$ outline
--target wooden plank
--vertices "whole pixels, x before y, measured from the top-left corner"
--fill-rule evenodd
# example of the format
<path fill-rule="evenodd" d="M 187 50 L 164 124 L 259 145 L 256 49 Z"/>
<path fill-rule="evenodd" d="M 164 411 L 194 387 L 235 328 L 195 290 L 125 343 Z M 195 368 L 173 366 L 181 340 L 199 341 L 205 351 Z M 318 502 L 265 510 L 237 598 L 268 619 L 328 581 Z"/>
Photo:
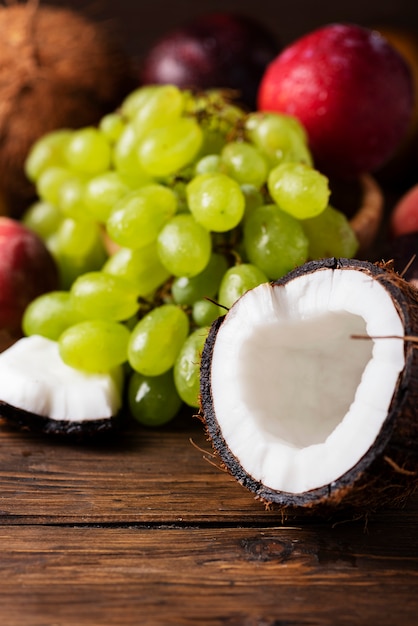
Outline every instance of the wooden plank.
<path fill-rule="evenodd" d="M 1 526 L 0 533 L 2 552 L 0 570 L 0 601 L 2 622 L 10 626 L 42 626 L 99 625 L 184 626 L 193 624 L 239 626 L 308 625 L 336 626 L 369 624 L 415 626 L 418 609 L 418 538 L 413 529 L 400 522 L 390 530 L 378 522 L 365 531 L 362 524 L 357 523 L 331 528 L 325 525 L 312 527 L 243 528 L 90 528 L 39 526 Z"/>
<path fill-rule="evenodd" d="M 92 445 L 67 444 L 45 437 L 13 431 L 4 426 L 0 431 L 0 515 L 14 521 L 25 522 L 56 519 L 62 522 L 129 522 L 133 521 L 154 522 L 208 521 L 213 519 L 248 520 L 263 518 L 266 514 L 263 506 L 258 502 L 231 477 L 204 458 L 205 454 L 198 446 L 211 452 L 200 424 L 189 416 L 164 429 L 144 429 L 133 427 L 112 443 Z"/>
<path fill-rule="evenodd" d="M 0 608 L 3 623 L 9 626 L 72 626 L 123 625 L 160 626 L 222 625 L 229 626 L 265 626 L 370 624 L 415 626 L 418 603 L 418 538 L 416 532 L 418 499 L 414 497 L 403 511 L 382 511 L 365 521 L 332 524 L 303 519 L 285 527 L 275 514 L 268 511 L 230 477 L 203 458 L 209 449 L 200 423 L 183 418 L 165 429 L 154 430 L 131 427 L 120 439 L 105 445 L 70 445 L 6 428 L 0 429 Z"/>
<path fill-rule="evenodd" d="M 191 523 L 220 522 L 257 523 L 278 522 L 277 513 L 266 511 L 262 503 L 255 501 L 252 495 L 227 474 L 214 465 L 210 456 L 210 449 L 200 424 L 189 416 L 164 429 L 144 429 L 132 427 L 116 441 L 103 445 L 68 445 L 43 437 L 14 431 L 3 427 L 0 431 L 0 518 L 15 523 L 29 523 L 42 521 L 68 523 L 132 523 Z M 412 500 L 406 511 L 418 512 L 418 500 Z"/>

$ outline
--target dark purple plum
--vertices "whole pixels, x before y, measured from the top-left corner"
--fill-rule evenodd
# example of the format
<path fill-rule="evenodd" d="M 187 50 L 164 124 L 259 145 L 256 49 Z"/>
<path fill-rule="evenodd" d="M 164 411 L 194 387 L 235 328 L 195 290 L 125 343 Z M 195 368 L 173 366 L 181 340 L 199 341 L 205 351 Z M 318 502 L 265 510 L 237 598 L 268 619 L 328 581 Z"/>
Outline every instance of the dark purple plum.
<path fill-rule="evenodd" d="M 246 16 L 230 13 L 211 13 L 202 15 L 163 35 L 148 51 L 143 58 L 140 71 L 140 81 L 145 84 L 174 84 L 181 88 L 196 88 L 200 89 L 225 88 L 237 91 L 239 101 L 251 109 L 255 108 L 256 96 L 261 78 L 267 65 L 277 56 L 281 47 L 275 35 L 254 19 Z"/>

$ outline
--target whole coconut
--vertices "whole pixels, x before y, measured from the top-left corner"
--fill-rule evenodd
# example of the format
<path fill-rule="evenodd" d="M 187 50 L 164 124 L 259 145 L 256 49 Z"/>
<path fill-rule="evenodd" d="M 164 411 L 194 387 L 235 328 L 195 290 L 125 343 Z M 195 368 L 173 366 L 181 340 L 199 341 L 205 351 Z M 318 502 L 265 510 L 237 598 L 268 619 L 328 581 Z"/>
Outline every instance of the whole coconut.
<path fill-rule="evenodd" d="M 23 165 L 29 149 L 35 140 L 50 131 L 63 127 L 76 128 L 97 123 L 104 114 L 114 109 L 135 84 L 130 59 L 103 23 L 96 23 L 71 9 L 40 5 L 36 2 L 0 6 L 0 188 L 8 199 L 10 214 L 15 215 L 22 211 L 27 201 L 33 196 L 33 188 L 24 175 Z"/>

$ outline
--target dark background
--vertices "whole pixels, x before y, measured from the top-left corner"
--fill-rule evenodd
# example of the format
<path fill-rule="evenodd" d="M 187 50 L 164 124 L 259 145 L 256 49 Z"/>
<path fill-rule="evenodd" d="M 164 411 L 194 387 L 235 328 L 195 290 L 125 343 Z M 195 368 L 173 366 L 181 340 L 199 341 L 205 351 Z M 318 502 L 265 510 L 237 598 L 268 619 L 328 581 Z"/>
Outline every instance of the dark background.
<path fill-rule="evenodd" d="M 369 26 L 388 24 L 411 28 L 418 30 L 418 0 L 328 0 L 318 1 L 296 0 L 155 0 L 148 1 L 134 0 L 92 0 L 88 2 L 80 0 L 60 1 L 51 0 L 49 4 L 75 7 L 94 19 L 110 21 L 113 29 L 120 39 L 127 51 L 139 59 L 150 44 L 167 30 L 199 14 L 215 11 L 232 11 L 246 14 L 255 18 L 270 29 L 284 46 L 305 33 L 325 23 L 347 21 Z"/>

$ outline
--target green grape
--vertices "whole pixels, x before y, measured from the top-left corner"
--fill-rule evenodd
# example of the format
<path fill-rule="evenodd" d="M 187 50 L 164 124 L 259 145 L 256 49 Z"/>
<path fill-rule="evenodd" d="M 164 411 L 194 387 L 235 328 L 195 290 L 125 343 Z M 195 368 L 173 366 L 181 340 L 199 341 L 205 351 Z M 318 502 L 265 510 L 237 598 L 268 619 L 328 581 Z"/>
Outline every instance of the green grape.
<path fill-rule="evenodd" d="M 300 138 L 295 134 L 292 138 L 292 143 L 291 147 L 284 156 L 283 161 L 290 162 L 299 162 L 306 165 L 310 167 L 314 166 L 313 158 L 308 145 L 303 142 L 301 138 Z"/>
<path fill-rule="evenodd" d="M 220 152 L 230 136 L 238 129 L 242 128 L 245 117 L 244 111 L 237 106 L 230 103 L 221 90 L 207 90 L 199 95 L 193 95 L 189 101 L 188 112 L 197 116 L 200 121 L 204 134 L 204 143 L 201 150 L 201 155 Z"/>
<path fill-rule="evenodd" d="M 204 299 L 194 301 L 192 309 L 192 318 L 195 323 L 196 324 L 201 327 L 209 326 L 221 315 L 225 313 L 215 302 Z"/>
<path fill-rule="evenodd" d="M 107 220 L 118 201 L 129 193 L 130 189 L 126 183 L 116 171 L 107 171 L 92 178 L 86 183 L 83 198 L 86 209 L 92 217 L 103 223 Z"/>
<path fill-rule="evenodd" d="M 84 197 L 85 181 L 77 177 L 75 177 L 63 182 L 58 192 L 58 206 L 64 216 L 76 219 L 85 219 L 86 215 L 86 208 L 84 202 Z"/>
<path fill-rule="evenodd" d="M 177 392 L 174 382 L 172 368 L 170 370 L 158 376 L 145 376 L 137 372 L 133 372 L 129 379 L 128 388 L 128 400 L 130 412 L 134 419 L 142 425 L 152 427 L 161 426 L 171 421 L 177 415 L 182 405 L 182 401 Z"/>
<path fill-rule="evenodd" d="M 136 188 L 142 185 L 147 184 L 153 181 L 153 177 L 146 172 L 140 164 L 138 152 L 138 139 L 132 124 L 127 124 L 113 147 L 112 154 L 112 162 L 116 170 L 121 176 L 132 188 Z"/>
<path fill-rule="evenodd" d="M 229 135 L 230 132 L 240 128 L 245 120 L 246 114 L 242 108 L 228 101 L 219 89 L 216 95 L 213 91 L 213 96 L 218 102 L 218 109 L 221 104 L 221 110 L 216 111 L 216 104 L 215 107 L 215 118 L 225 133 Z"/>
<path fill-rule="evenodd" d="M 206 155 L 220 154 L 223 148 L 231 138 L 237 131 L 242 129 L 245 116 L 244 111 L 238 107 L 228 102 L 220 91 L 216 93 L 207 91 L 199 96 L 195 96 L 193 105 L 190 108 L 191 113 L 198 117 L 203 133 L 203 142 L 197 158 L 198 160 Z"/>
<path fill-rule="evenodd" d="M 281 210 L 285 211 L 297 219 L 304 219 L 314 217 L 322 212 L 328 204 L 330 193 L 328 182 L 328 178 L 313 168 L 301 163 L 283 163 L 270 171 L 268 178 L 268 189 L 271 196 Z"/>
<path fill-rule="evenodd" d="M 74 173 L 66 167 L 60 166 L 50 166 L 41 172 L 37 181 L 36 188 L 39 198 L 58 207 L 59 203 L 60 191 L 64 183 L 74 180 Z"/>
<path fill-rule="evenodd" d="M 271 281 L 284 275 L 289 271 L 307 260 L 308 252 L 308 240 L 304 232 L 300 221 L 281 210 L 274 204 L 261 206 L 252 213 L 244 224 L 244 245 L 249 261 L 263 271 Z"/>
<path fill-rule="evenodd" d="M 102 238 L 97 238 L 92 242 L 92 246 L 82 255 L 78 252 L 76 256 L 69 254 L 65 254 L 60 248 L 57 233 L 47 238 L 45 243 L 53 256 L 57 265 L 59 272 L 61 288 L 66 290 L 70 288 L 76 278 L 88 272 L 100 270 L 107 258 L 107 253 L 104 247 Z"/>
<path fill-rule="evenodd" d="M 202 120 L 201 125 L 203 135 L 202 144 L 198 153 L 196 156 L 196 163 L 203 159 L 207 156 L 211 156 L 215 155 L 220 157 L 220 153 L 227 142 L 226 134 L 216 127 L 212 128 L 208 127 Z M 198 173 L 208 173 L 205 171 L 203 172 L 195 172 Z"/>
<path fill-rule="evenodd" d="M 41 174 L 47 169 L 58 166 L 65 166 L 65 162 L 64 151 L 67 143 L 72 134 L 72 130 L 60 129 L 48 133 L 41 137 L 32 145 L 24 164 L 24 171 L 28 179 L 33 182 L 36 182 Z"/>
<path fill-rule="evenodd" d="M 188 185 L 187 190 L 187 195 L 189 208 L 195 219 L 207 229 L 211 231 L 222 232 L 232 229 L 238 225 L 243 217 L 245 206 L 244 196 L 238 183 L 228 176 L 222 173 L 209 173 L 196 176 Z"/>
<path fill-rule="evenodd" d="M 100 271 L 86 273 L 76 279 L 71 287 L 70 292 L 74 308 L 83 316 L 87 319 L 92 319 L 96 318 L 117 321 L 121 321 L 126 320 L 135 314 L 138 309 L 137 294 L 132 284 L 118 276 L 111 275 Z"/>
<path fill-rule="evenodd" d="M 198 160 L 195 165 L 194 170 L 194 175 L 197 176 L 203 174 L 218 172 L 220 171 L 221 163 L 221 158 L 220 154 L 207 154 Z"/>
<path fill-rule="evenodd" d="M 145 86 L 141 86 L 136 89 L 126 96 L 121 105 L 120 110 L 122 117 L 127 119 L 132 120 L 137 112 L 146 102 L 149 98 L 151 94 L 159 89 L 159 85 L 147 85 Z"/>
<path fill-rule="evenodd" d="M 41 295 L 36 298 L 29 303 L 24 312 L 22 320 L 22 328 L 25 335 L 40 335 L 55 341 L 57 341 L 64 330 L 80 321 L 80 316 L 73 308 L 69 291 L 52 291 Z"/>
<path fill-rule="evenodd" d="M 125 127 L 125 123 L 123 118 L 121 114 L 117 112 L 112 112 L 103 116 L 99 123 L 98 127 L 110 144 L 114 143 L 118 140 L 122 133 Z"/>
<path fill-rule="evenodd" d="M 165 126 L 175 123 L 179 119 L 184 107 L 184 100 L 182 92 L 179 88 L 173 85 L 161 85 L 156 88 L 143 94 L 142 102 L 133 115 L 132 122 L 133 126 L 138 137 L 141 137 L 150 130 L 158 127 Z"/>
<path fill-rule="evenodd" d="M 170 304 L 165 304 L 155 308 L 145 315 L 137 324 L 132 331 L 128 348 L 128 355 L 129 363 L 134 370 L 147 376 L 157 376 L 171 369 L 189 332 L 189 323 L 187 315 L 179 306 Z"/>
<path fill-rule="evenodd" d="M 253 210 L 264 204 L 264 199 L 263 195 L 261 191 L 251 184 L 241 184 L 241 190 L 244 196 L 245 203 L 244 220 L 248 218 L 252 214 Z"/>
<path fill-rule="evenodd" d="M 176 303 L 183 305 L 191 305 L 197 300 L 207 297 L 212 298 L 217 293 L 221 280 L 227 269 L 227 261 L 223 254 L 216 253 L 212 253 L 208 263 L 203 271 L 194 276 L 179 276 L 174 279 L 171 288 L 171 292 Z"/>
<path fill-rule="evenodd" d="M 189 209 L 188 209 L 186 192 L 187 186 L 187 182 L 181 179 L 174 179 L 171 188 L 176 195 L 177 203 L 177 213 L 189 213 Z"/>
<path fill-rule="evenodd" d="M 77 323 L 64 331 L 59 338 L 58 345 L 61 358 L 68 366 L 91 373 L 107 372 L 124 363 L 127 359 L 127 348 L 131 332 L 122 324 L 114 321 L 99 319 L 92 319 Z"/>
<path fill-rule="evenodd" d="M 116 170 L 119 175 L 121 179 L 128 187 L 130 191 L 134 191 L 145 186 L 152 184 L 159 184 L 160 181 L 154 178 L 149 176 L 143 172 L 139 176 L 138 174 L 134 176 L 128 173 L 125 173 L 119 170 Z"/>
<path fill-rule="evenodd" d="M 93 248 L 97 240 L 102 238 L 97 224 L 91 220 L 85 219 L 80 219 L 64 218 L 55 233 L 55 250 L 60 252 L 65 255 L 76 257 L 78 256 L 83 257 Z"/>
<path fill-rule="evenodd" d="M 91 175 L 95 175 L 109 169 L 111 161 L 111 150 L 109 142 L 102 132 L 96 128 L 92 127 L 85 127 L 74 131 L 65 149 L 65 156 L 69 167 L 75 171 Z"/>
<path fill-rule="evenodd" d="M 253 112 L 248 115 L 245 126 L 250 140 L 268 159 L 272 166 L 276 165 L 282 162 L 301 162 L 306 164 L 312 166 L 312 157 L 308 145 L 307 135 L 305 130 L 297 118 L 284 114 L 279 113 L 261 112 Z"/>
<path fill-rule="evenodd" d="M 177 121 L 169 125 L 155 128 L 147 133 L 138 146 L 138 155 L 141 166 L 149 175 L 157 177 L 166 177 L 181 169 L 193 161 L 201 146 L 203 138 L 202 130 L 196 120 L 192 118 L 181 118 Z"/>
<path fill-rule="evenodd" d="M 223 307 L 230 308 L 238 298 L 242 296 L 248 290 L 268 281 L 266 274 L 258 267 L 250 263 L 245 263 L 234 266 L 228 269 L 223 278 L 219 290 L 218 301 Z"/>
<path fill-rule="evenodd" d="M 249 143 L 242 141 L 234 141 L 225 145 L 220 156 L 222 171 L 235 180 L 240 184 L 250 184 L 259 189 L 266 181 L 268 173 L 268 167 L 265 159 L 257 148 Z"/>
<path fill-rule="evenodd" d="M 159 258 L 156 243 L 154 242 L 146 246 L 137 249 L 121 248 L 107 260 L 102 269 L 106 273 L 118 276 L 132 283 L 135 287 L 138 296 L 145 297 L 149 295 L 168 280 L 170 274 L 162 264 Z"/>
<path fill-rule="evenodd" d="M 177 391 L 183 401 L 191 407 L 199 407 L 200 385 L 200 366 L 201 354 L 208 334 L 209 328 L 206 327 L 197 329 L 188 336 L 181 349 L 174 366 L 174 380 Z"/>
<path fill-rule="evenodd" d="M 108 234 L 115 242 L 124 247 L 138 248 L 154 242 L 165 223 L 177 212 L 177 199 L 175 194 L 171 189 L 158 184 L 152 184 L 140 188 L 123 197 L 116 205 L 110 215 L 106 225 Z"/>
<path fill-rule="evenodd" d="M 158 252 L 161 262 L 173 276 L 194 276 L 202 272 L 207 265 L 209 261 L 211 253 L 211 240 L 210 233 L 194 219 L 193 215 L 187 214 L 179 214 L 168 221 L 159 233 L 157 241 L 158 245 Z"/>
<path fill-rule="evenodd" d="M 63 218 L 59 209 L 54 205 L 45 201 L 39 200 L 32 203 L 22 216 L 22 222 L 41 237 L 44 240 L 53 234 L 59 227 Z"/>
<path fill-rule="evenodd" d="M 308 254 L 310 259 L 315 259 L 332 257 L 351 258 L 356 254 L 358 247 L 358 240 L 345 214 L 329 205 L 321 214 L 316 217 L 304 220 L 301 223 L 309 242 Z"/>

